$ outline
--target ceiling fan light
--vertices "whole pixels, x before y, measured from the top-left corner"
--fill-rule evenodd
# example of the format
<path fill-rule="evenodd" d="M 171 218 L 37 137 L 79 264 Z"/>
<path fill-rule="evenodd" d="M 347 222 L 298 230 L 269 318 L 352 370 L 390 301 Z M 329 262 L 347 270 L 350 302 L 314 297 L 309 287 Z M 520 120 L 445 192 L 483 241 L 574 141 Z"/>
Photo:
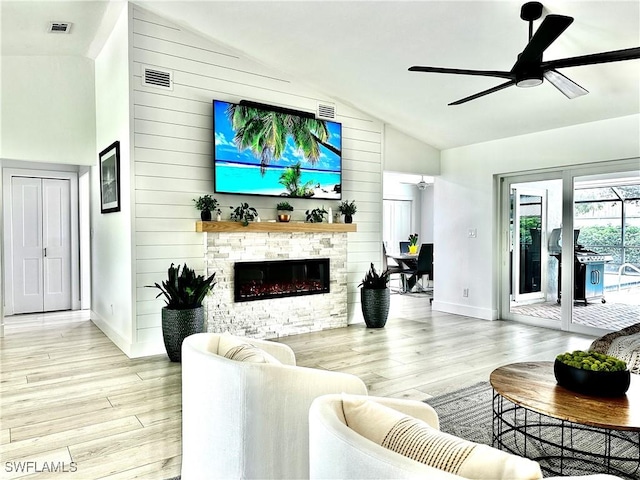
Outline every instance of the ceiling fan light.
<path fill-rule="evenodd" d="M 543 81 L 542 77 L 534 77 L 532 78 L 525 78 L 521 79 L 516 82 L 516 86 L 524 88 L 534 87 L 539 85 L 543 83 Z"/>

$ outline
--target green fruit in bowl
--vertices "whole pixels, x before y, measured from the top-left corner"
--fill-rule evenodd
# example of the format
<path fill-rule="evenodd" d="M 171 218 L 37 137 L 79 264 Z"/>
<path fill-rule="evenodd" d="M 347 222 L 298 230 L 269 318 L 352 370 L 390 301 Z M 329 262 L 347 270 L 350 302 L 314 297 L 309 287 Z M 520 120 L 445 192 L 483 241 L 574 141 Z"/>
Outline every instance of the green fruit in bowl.
<path fill-rule="evenodd" d="M 557 356 L 556 359 L 564 364 L 580 369 L 593 371 L 608 372 L 626 371 L 627 367 L 625 362 L 612 356 L 597 352 L 576 350 L 576 351 L 564 353 Z"/>

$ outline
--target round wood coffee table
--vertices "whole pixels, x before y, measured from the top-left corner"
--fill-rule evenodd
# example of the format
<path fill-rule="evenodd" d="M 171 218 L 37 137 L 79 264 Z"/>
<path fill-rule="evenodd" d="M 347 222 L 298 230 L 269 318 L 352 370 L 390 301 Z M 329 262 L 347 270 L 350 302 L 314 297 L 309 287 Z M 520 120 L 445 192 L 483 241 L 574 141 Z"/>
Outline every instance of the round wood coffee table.
<path fill-rule="evenodd" d="M 493 446 L 538 461 L 544 470 L 554 475 L 603 472 L 635 479 L 640 478 L 640 377 L 632 374 L 631 385 L 626 395 L 619 397 L 596 397 L 576 393 L 557 385 L 553 371 L 553 362 L 527 362 L 507 365 L 498 368 L 491 373 L 490 381 L 494 390 L 493 403 Z"/>

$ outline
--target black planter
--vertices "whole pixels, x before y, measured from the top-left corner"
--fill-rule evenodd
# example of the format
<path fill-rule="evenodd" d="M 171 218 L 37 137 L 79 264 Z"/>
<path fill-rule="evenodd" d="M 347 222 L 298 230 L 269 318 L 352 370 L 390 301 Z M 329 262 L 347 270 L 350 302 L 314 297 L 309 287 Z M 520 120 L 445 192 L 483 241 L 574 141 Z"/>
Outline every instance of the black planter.
<path fill-rule="evenodd" d="M 592 371 L 574 367 L 563 363 L 556 359 L 554 365 L 554 373 L 558 384 L 570 390 L 588 395 L 612 397 L 624 395 L 630 386 L 630 374 L 629 370 L 612 372 L 600 371 Z"/>
<path fill-rule="evenodd" d="M 352 215 L 347 215 L 346 213 L 344 217 L 345 219 L 345 223 L 347 224 L 351 224 L 353 222 L 353 218 Z"/>
<path fill-rule="evenodd" d="M 180 310 L 173 310 L 166 307 L 162 307 L 162 328 L 165 347 L 170 360 L 174 362 L 181 362 L 181 348 L 183 340 L 188 336 L 197 333 L 202 333 L 204 330 L 204 306 L 192 309 Z"/>
<path fill-rule="evenodd" d="M 383 328 L 386 323 L 389 311 L 390 301 L 390 292 L 389 288 L 381 289 L 373 289 L 361 288 L 361 304 L 363 316 L 366 324 L 368 328 Z"/>
<path fill-rule="evenodd" d="M 202 210 L 201 213 L 201 220 L 204 221 L 211 221 L 212 219 L 212 214 L 210 210 Z"/>

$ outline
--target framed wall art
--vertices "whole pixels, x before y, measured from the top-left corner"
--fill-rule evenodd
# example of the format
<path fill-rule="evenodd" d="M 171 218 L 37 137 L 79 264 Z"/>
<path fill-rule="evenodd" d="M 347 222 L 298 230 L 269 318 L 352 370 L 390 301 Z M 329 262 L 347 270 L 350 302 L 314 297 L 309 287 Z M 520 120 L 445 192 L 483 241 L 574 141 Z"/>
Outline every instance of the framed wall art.
<path fill-rule="evenodd" d="M 99 153 L 100 182 L 101 213 L 110 213 L 120 211 L 120 145 L 118 140 Z"/>

